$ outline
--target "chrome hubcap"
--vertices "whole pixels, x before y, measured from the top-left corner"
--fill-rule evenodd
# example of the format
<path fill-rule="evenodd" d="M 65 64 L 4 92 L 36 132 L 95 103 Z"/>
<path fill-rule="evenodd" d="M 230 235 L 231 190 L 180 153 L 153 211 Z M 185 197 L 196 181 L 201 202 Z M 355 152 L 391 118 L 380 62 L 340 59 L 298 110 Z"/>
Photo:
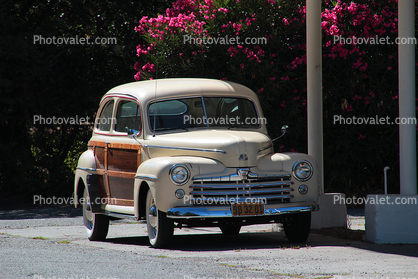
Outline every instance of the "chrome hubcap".
<path fill-rule="evenodd" d="M 88 194 L 85 194 L 84 197 L 83 209 L 84 221 L 85 226 L 89 229 L 91 229 L 93 228 L 93 224 L 94 218 L 93 214 L 91 210 L 91 203 Z"/>
<path fill-rule="evenodd" d="M 158 212 L 154 202 L 154 200 L 151 196 L 148 213 L 148 229 L 151 233 L 151 234 L 154 238 L 157 234 L 158 228 Z"/>

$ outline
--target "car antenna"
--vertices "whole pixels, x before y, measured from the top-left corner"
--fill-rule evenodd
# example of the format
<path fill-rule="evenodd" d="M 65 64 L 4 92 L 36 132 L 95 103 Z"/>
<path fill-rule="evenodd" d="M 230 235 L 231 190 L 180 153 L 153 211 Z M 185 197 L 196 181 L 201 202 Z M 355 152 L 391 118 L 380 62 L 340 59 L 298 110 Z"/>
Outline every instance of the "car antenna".
<path fill-rule="evenodd" d="M 158 63 L 156 63 L 156 71 L 155 88 L 155 96 L 154 100 L 156 100 L 157 94 L 157 89 L 158 73 Z M 153 137 L 155 137 L 156 123 L 156 113 L 154 110 L 154 117 L 153 121 L 154 119 L 153 130 Z"/>

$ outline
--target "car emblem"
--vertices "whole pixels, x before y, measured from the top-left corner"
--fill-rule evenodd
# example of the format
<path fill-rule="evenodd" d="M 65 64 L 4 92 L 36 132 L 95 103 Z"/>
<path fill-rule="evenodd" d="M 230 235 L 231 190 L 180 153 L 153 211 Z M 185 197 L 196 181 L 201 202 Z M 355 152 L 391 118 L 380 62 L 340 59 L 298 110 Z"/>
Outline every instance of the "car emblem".
<path fill-rule="evenodd" d="M 248 158 L 247 154 L 242 154 L 239 156 L 239 160 L 246 161 L 248 160 Z"/>

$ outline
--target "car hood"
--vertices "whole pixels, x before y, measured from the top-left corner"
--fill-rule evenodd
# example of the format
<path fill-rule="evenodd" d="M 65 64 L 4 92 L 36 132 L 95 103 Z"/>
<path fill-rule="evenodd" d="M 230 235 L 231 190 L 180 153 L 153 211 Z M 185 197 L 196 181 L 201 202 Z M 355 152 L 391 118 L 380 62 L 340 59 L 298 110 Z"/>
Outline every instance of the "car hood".
<path fill-rule="evenodd" d="M 262 157 L 273 152 L 273 148 L 272 143 L 269 137 L 262 133 L 254 131 L 214 130 L 174 132 L 167 134 L 161 134 L 150 137 L 144 142 L 144 146 L 147 150 L 149 157 L 152 158 L 168 156 L 196 156 L 210 158 L 220 161 L 227 167 L 249 167 L 256 166 Z"/>

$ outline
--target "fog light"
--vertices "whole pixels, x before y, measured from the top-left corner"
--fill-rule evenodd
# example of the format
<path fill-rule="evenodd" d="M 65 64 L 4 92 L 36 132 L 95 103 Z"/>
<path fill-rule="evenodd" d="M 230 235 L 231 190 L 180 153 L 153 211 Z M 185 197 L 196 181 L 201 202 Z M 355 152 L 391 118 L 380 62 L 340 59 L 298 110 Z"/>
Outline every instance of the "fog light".
<path fill-rule="evenodd" d="M 183 189 L 177 189 L 175 192 L 175 194 L 176 198 L 181 199 L 184 197 L 185 193 Z"/>
<path fill-rule="evenodd" d="M 307 193 L 308 191 L 308 187 L 305 185 L 300 185 L 298 188 L 298 192 L 303 195 Z"/>

